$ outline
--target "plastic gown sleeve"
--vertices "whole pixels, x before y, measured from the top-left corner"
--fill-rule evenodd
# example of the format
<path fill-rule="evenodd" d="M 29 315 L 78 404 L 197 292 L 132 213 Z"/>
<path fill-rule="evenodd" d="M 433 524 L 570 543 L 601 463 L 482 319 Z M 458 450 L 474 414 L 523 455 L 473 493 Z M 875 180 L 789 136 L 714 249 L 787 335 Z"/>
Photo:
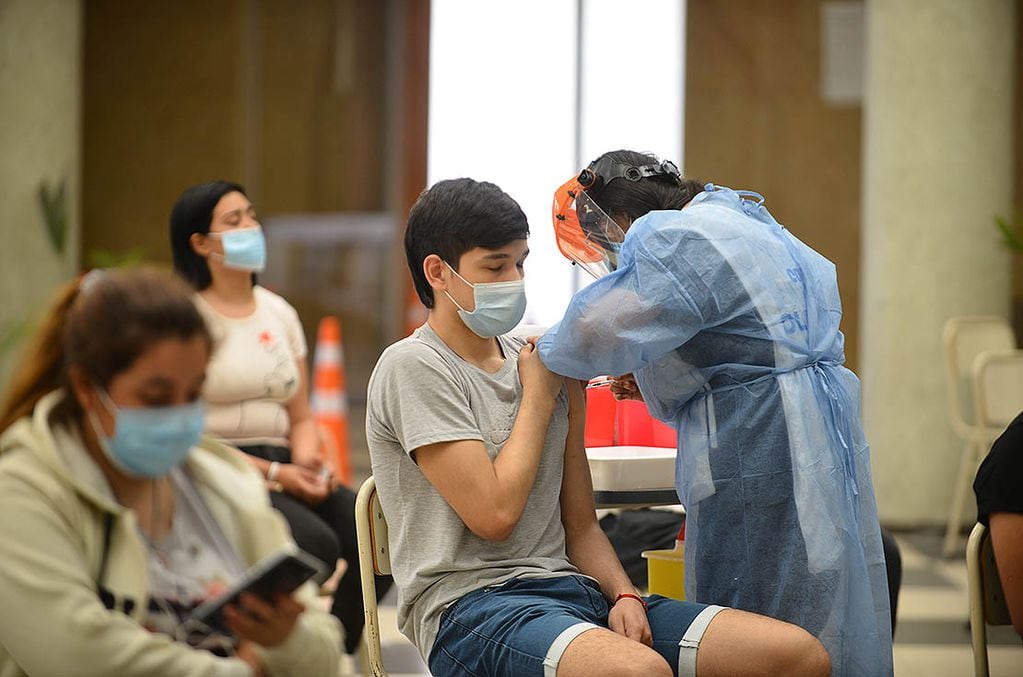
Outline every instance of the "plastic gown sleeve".
<path fill-rule="evenodd" d="M 605 374 L 620 375 L 637 371 L 686 342 L 706 325 L 706 319 L 717 305 L 711 291 L 684 255 L 679 229 L 671 226 L 680 219 L 680 212 L 655 212 L 638 220 L 629 231 L 621 251 L 619 269 L 578 292 L 571 301 L 563 319 L 540 338 L 539 347 L 542 360 L 551 371 L 573 378 L 586 379 Z"/>

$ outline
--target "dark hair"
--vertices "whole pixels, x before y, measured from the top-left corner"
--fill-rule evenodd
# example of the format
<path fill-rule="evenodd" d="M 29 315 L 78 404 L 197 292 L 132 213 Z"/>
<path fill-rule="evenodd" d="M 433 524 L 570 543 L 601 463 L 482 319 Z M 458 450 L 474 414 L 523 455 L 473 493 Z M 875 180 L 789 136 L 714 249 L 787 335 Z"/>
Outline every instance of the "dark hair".
<path fill-rule="evenodd" d="M 7 390 L 0 413 L 0 432 L 20 418 L 31 414 L 39 400 L 51 391 L 62 388 L 68 393 L 55 411 L 56 418 L 66 421 L 81 416 L 82 411 L 70 388 L 70 368 L 75 367 L 82 369 L 91 383 L 106 388 L 114 377 L 130 368 L 139 357 L 154 344 L 169 337 L 187 340 L 200 335 L 212 347 L 209 330 L 192 299 L 193 292 L 184 282 L 168 272 L 145 266 L 128 270 L 97 271 L 89 274 L 84 283 L 76 280 L 63 287 Z"/>
<path fill-rule="evenodd" d="M 635 181 L 619 178 L 608 182 L 593 199 L 609 215 L 613 217 L 623 213 L 632 222 L 653 210 L 677 210 L 682 208 L 697 194 L 703 191 L 703 182 L 662 174 L 645 177 Z M 651 154 L 625 150 L 606 152 L 594 161 L 610 160 L 616 163 L 639 167 L 652 164 L 660 164 L 660 160 Z"/>
<path fill-rule="evenodd" d="M 525 239 L 529 236 L 528 222 L 518 203 L 493 183 L 476 181 L 468 177 L 438 182 L 422 193 L 410 211 L 404 237 L 405 253 L 416 291 L 423 304 L 428 308 L 434 308 L 433 291 L 423 273 L 423 260 L 431 254 L 435 254 L 457 270 L 461 255 L 475 248 L 498 249 L 516 240 Z"/>
<path fill-rule="evenodd" d="M 214 209 L 223 196 L 232 192 L 238 192 L 246 196 L 245 190 L 241 185 L 225 181 L 212 181 L 193 186 L 185 190 L 175 202 L 170 216 L 170 238 L 175 272 L 185 279 L 194 289 L 200 291 L 208 287 L 213 282 L 206 259 L 193 250 L 190 239 L 194 233 L 209 234 Z"/>

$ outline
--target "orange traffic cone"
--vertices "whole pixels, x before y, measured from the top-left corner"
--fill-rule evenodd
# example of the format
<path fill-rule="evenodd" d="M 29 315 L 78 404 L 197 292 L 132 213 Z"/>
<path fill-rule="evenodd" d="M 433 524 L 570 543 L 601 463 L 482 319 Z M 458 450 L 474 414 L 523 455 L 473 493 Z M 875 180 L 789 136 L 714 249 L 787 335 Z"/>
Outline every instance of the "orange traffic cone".
<path fill-rule="evenodd" d="M 338 317 L 326 316 L 321 319 L 318 330 L 313 372 L 313 390 L 311 402 L 314 417 L 324 436 L 328 457 L 332 456 L 339 482 L 349 486 L 352 479 L 348 429 L 348 405 L 345 383 L 341 325 Z"/>

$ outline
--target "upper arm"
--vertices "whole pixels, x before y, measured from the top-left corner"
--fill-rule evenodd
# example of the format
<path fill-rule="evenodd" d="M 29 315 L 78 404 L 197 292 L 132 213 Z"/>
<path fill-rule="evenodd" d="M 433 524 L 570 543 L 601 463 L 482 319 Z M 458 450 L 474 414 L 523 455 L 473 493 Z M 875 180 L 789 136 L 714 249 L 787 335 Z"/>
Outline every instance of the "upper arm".
<path fill-rule="evenodd" d="M 469 529 L 482 538 L 499 541 L 506 534 L 504 529 L 499 528 L 503 521 L 492 519 L 505 507 L 494 503 L 494 493 L 491 488 L 495 479 L 495 470 L 483 441 L 470 439 L 429 444 L 416 450 L 414 458 L 424 475 L 459 516 Z"/>
<path fill-rule="evenodd" d="M 591 477 L 584 442 L 585 416 L 585 402 L 582 385 L 575 381 L 565 381 L 569 394 L 569 430 L 566 441 L 561 496 L 562 521 L 566 532 L 566 539 L 571 541 L 573 535 L 595 525 L 596 519 Z"/>
<path fill-rule="evenodd" d="M 465 388 L 441 359 L 424 346 L 412 346 L 384 354 L 371 380 L 367 425 L 372 435 L 393 439 L 416 464 L 424 475 L 469 528 L 483 538 L 494 538 L 491 516 L 504 507 L 494 502 L 496 498 L 491 490 L 495 472 Z"/>
<path fill-rule="evenodd" d="M 1016 631 L 1023 636 L 1023 514 L 1003 512 L 991 513 L 989 518 L 992 546 L 1008 608 Z"/>
<path fill-rule="evenodd" d="M 287 402 L 286 408 L 292 423 L 303 420 L 312 415 L 309 405 L 308 350 L 301 321 L 295 309 L 283 298 L 267 291 L 267 297 L 282 328 L 289 352 L 294 360 L 297 373 L 298 386 L 294 396 Z M 320 350 L 332 350 L 332 346 L 322 346 Z M 342 346 L 338 345 L 335 350 L 340 351 Z M 336 358 L 340 361 L 340 355 Z"/>
<path fill-rule="evenodd" d="M 305 357 L 298 357 L 296 360 L 296 365 L 298 385 L 294 395 L 287 403 L 286 407 L 291 425 L 309 418 L 312 416 L 309 398 L 308 377 L 308 365 Z"/>
<path fill-rule="evenodd" d="M 284 327 L 284 331 L 289 350 L 296 359 L 308 357 L 308 349 L 302 324 L 297 312 L 284 298 L 267 291 L 270 300 L 274 307 L 276 313 Z M 339 344 L 336 349 L 342 349 Z"/>

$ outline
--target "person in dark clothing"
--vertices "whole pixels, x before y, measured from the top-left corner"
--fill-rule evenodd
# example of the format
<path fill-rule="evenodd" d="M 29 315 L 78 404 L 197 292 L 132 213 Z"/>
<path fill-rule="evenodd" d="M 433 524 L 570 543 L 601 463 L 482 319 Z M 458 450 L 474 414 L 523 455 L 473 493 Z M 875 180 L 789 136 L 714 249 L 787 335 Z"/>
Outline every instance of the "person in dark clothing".
<path fill-rule="evenodd" d="M 1009 612 L 1016 632 L 1023 636 L 1023 414 L 1019 414 L 995 442 L 990 452 L 979 467 L 974 484 L 978 510 L 978 521 L 988 527 L 1001 582 Z"/>

